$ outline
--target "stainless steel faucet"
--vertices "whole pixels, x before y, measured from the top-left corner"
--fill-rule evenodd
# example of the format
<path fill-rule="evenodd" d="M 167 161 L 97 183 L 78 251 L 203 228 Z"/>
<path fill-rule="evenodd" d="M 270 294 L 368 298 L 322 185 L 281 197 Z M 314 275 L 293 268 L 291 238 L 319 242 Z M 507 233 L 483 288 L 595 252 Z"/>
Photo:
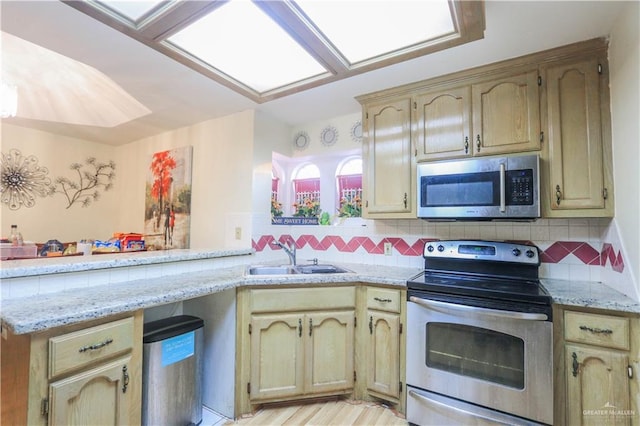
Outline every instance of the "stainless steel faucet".
<path fill-rule="evenodd" d="M 297 264 L 296 261 L 296 248 L 295 241 L 291 240 L 290 242 L 286 244 L 279 241 L 274 240 L 271 244 L 279 247 L 283 249 L 288 256 L 290 261 L 290 264 L 294 266 Z"/>

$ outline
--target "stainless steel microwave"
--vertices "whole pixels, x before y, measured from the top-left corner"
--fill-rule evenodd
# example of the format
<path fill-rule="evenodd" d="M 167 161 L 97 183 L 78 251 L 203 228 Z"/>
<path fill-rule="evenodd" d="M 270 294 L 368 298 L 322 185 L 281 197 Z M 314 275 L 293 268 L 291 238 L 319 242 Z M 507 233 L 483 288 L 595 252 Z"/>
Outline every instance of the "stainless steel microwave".
<path fill-rule="evenodd" d="M 540 201 L 539 156 L 535 154 L 513 156 L 491 157 L 423 163 L 419 163 L 417 167 L 418 188 L 417 201 L 417 214 L 419 218 L 438 220 L 534 220 L 540 217 Z"/>

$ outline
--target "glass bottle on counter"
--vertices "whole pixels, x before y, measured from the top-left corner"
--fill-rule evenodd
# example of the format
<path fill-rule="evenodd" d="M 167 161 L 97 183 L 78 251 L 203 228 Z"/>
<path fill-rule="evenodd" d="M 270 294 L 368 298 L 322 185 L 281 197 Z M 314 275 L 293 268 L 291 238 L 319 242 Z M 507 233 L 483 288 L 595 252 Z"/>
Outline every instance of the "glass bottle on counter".
<path fill-rule="evenodd" d="M 23 244 L 23 238 L 21 234 L 18 230 L 16 225 L 11 225 L 11 229 L 10 240 L 12 246 L 22 246 Z"/>

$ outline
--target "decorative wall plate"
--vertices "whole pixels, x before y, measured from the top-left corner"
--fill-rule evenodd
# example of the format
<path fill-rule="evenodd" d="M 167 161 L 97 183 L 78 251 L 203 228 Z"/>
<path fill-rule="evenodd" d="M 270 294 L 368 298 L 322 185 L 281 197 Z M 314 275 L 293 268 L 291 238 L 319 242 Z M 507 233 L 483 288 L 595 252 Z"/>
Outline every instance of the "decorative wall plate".
<path fill-rule="evenodd" d="M 295 136 L 293 140 L 294 147 L 299 150 L 301 150 L 306 149 L 309 144 L 309 136 L 306 132 L 302 131 L 299 131 Z"/>
<path fill-rule="evenodd" d="M 351 128 L 351 138 L 356 142 L 361 142 L 362 140 L 362 124 L 360 120 L 357 120 Z"/>
<path fill-rule="evenodd" d="M 323 145 L 328 146 L 334 145 L 338 138 L 338 132 L 336 128 L 332 126 L 327 126 L 322 130 L 321 135 L 321 141 Z"/>

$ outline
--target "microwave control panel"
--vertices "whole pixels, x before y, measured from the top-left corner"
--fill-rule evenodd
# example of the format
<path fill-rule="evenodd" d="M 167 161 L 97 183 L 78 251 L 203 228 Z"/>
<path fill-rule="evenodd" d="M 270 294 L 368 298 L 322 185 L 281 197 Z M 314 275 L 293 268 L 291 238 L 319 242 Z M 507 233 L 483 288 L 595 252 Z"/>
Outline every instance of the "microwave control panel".
<path fill-rule="evenodd" d="M 522 170 L 516 170 L 506 171 L 506 205 L 532 205 L 534 200 L 534 183 L 533 170 L 529 169 Z"/>

